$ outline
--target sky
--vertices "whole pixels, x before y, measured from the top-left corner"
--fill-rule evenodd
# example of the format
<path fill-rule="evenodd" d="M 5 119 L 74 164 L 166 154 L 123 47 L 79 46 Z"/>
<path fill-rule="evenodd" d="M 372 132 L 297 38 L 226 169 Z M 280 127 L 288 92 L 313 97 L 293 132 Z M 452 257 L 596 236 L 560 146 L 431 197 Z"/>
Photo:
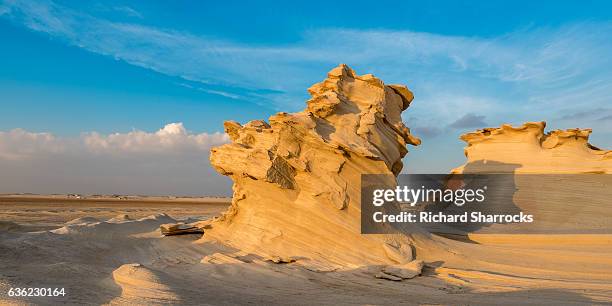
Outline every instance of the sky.
<path fill-rule="evenodd" d="M 222 126 L 224 120 L 246 121 L 266 118 L 280 111 L 296 112 L 304 108 L 309 86 L 324 79 L 328 70 L 345 62 L 359 74 L 372 73 L 387 83 L 406 84 L 416 97 L 402 119 L 423 142 L 422 146 L 409 148 L 404 173 L 445 173 L 464 162 L 461 134 L 480 128 L 534 121 L 547 121 L 547 129 L 592 128 L 591 144 L 603 148 L 612 149 L 612 2 L 606 1 L 307 1 L 294 3 L 290 1 L 26 1 L 0 0 L 0 161 L 0 192 L 178 195 L 230 195 L 232 182 L 214 172 L 208 161 L 209 148 L 228 142 Z"/>

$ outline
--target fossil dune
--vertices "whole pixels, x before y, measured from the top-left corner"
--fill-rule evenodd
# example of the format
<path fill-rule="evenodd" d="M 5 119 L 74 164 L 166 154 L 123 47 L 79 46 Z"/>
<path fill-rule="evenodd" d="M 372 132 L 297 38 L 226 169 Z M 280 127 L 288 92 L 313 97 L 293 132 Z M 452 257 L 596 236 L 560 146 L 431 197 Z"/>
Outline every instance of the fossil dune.
<path fill-rule="evenodd" d="M 583 173 L 612 173 L 612 150 L 602 150 L 587 142 L 592 129 L 579 129 L 555 130 L 547 133 L 543 132 L 546 126 L 546 122 L 528 122 L 518 127 L 505 124 L 498 128 L 486 128 L 462 135 L 461 139 L 467 143 L 465 154 L 467 158 L 466 165 L 452 170 L 456 173 L 463 173 L 467 164 L 472 166 L 466 171 L 471 173 L 486 172 L 505 172 L 512 171 L 516 173 L 555 174 L 566 173 L 576 174 Z M 495 161 L 498 165 L 486 164 L 487 160 Z M 477 161 L 483 161 L 477 166 L 473 166 Z M 503 165 L 515 165 L 515 168 Z"/>
<path fill-rule="evenodd" d="M 300 256 L 344 267 L 359 266 L 370 264 L 399 263 L 412 259 L 412 246 L 409 237 L 360 234 L 360 174 L 367 173 L 396 175 L 402 170 L 402 159 L 407 153 L 406 145 L 418 145 L 421 141 L 412 135 L 401 119 L 401 112 L 408 108 L 413 98 L 412 93 L 403 85 L 388 85 L 371 75 L 359 76 L 345 64 L 328 72 L 328 78 L 309 89 L 311 96 L 304 111 L 292 114 L 280 113 L 271 117 L 268 123 L 258 120 L 243 125 L 230 121 L 225 123 L 226 132 L 233 142 L 213 149 L 210 158 L 212 166 L 220 173 L 231 177 L 234 182 L 233 204 L 225 215 L 211 224 L 212 228 L 206 231 L 205 237 L 217 239 L 228 245 L 264 256 Z M 388 181 L 391 187 L 396 181 Z"/>

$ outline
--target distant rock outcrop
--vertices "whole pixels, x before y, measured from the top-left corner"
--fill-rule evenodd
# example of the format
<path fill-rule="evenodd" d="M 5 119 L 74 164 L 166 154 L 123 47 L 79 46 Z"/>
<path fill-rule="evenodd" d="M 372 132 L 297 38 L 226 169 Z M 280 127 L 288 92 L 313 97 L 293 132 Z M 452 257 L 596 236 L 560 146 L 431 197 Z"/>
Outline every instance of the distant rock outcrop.
<path fill-rule="evenodd" d="M 556 130 L 544 133 L 546 122 L 528 122 L 518 127 L 505 124 L 498 128 L 486 128 L 462 135 L 461 139 L 467 143 L 465 150 L 467 164 L 453 170 L 454 173 L 469 172 L 505 172 L 549 174 L 554 173 L 612 173 L 612 151 L 600 150 L 587 142 L 592 129 L 578 129 Z"/>
<path fill-rule="evenodd" d="M 412 253 L 408 258 L 397 260 L 404 249 L 411 249 L 409 237 L 405 236 L 360 234 L 360 176 L 367 173 L 397 175 L 403 167 L 402 159 L 408 152 L 406 145 L 420 145 L 420 140 L 412 135 L 401 119 L 401 113 L 408 108 L 414 95 L 403 85 L 386 85 L 379 79 L 369 74 L 359 76 L 346 65 L 340 65 L 329 72 L 327 79 L 309 88 L 312 98 L 307 101 L 307 109 L 297 113 L 279 113 L 269 118 L 269 123 L 257 119 L 242 125 L 233 121 L 225 122 L 225 130 L 233 143 L 211 149 L 211 165 L 220 173 L 229 176 L 234 182 L 233 202 L 228 211 L 205 231 L 206 239 L 212 238 L 244 251 L 275 257 L 305 256 L 310 259 L 319 259 L 345 266 L 368 264 L 401 263 L 412 260 Z"/>
<path fill-rule="evenodd" d="M 600 150 L 587 142 L 592 129 L 578 129 L 556 130 L 544 133 L 546 122 L 529 122 L 517 127 L 505 124 L 498 128 L 486 128 L 462 135 L 461 139 L 467 142 L 465 149 L 467 161 L 464 165 L 453 170 L 452 173 L 477 173 L 481 174 L 496 173 L 511 174 L 506 176 L 489 177 L 489 184 L 497 185 L 494 189 L 497 200 L 488 202 L 487 209 L 494 212 L 519 212 L 532 215 L 534 221 L 530 223 L 516 223 L 498 224 L 482 228 L 479 233 L 533 233 L 572 234 L 609 233 L 612 227 L 610 209 L 610 198 L 612 194 L 612 162 L 612 151 Z"/>

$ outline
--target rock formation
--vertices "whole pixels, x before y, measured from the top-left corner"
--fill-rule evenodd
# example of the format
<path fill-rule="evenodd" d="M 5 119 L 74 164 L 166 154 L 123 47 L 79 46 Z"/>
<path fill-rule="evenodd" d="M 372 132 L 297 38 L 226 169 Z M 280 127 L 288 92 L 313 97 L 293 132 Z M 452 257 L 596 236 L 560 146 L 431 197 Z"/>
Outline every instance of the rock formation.
<path fill-rule="evenodd" d="M 518 127 L 505 124 L 498 128 L 486 128 L 460 136 L 467 144 L 464 152 L 467 158 L 466 164 L 452 171 L 456 173 L 467 172 L 504 172 L 549 174 L 554 173 L 612 173 L 612 151 L 600 150 L 587 142 L 592 129 L 582 129 L 555 130 L 544 134 L 545 122 L 528 122 Z"/>
<path fill-rule="evenodd" d="M 270 117 L 268 122 L 255 120 L 242 125 L 233 121 L 225 122 L 225 130 L 231 139 L 231 143 L 212 149 L 210 159 L 212 165 L 219 173 L 229 176 L 234 182 L 233 202 L 229 210 L 205 231 L 204 239 L 215 239 L 238 249 L 268 257 L 288 258 L 294 255 L 344 266 L 409 262 L 413 257 L 409 237 L 390 235 L 360 235 L 360 175 L 368 173 L 397 175 L 402 169 L 402 159 L 407 153 L 406 145 L 420 145 L 420 140 L 412 135 L 401 119 L 401 113 L 409 107 L 414 97 L 407 87 L 400 85 L 386 85 L 379 79 L 369 74 L 359 76 L 346 65 L 340 65 L 329 72 L 327 79 L 309 88 L 310 99 L 305 110 L 295 113 L 279 113 Z M 386 183 L 391 186 L 397 183 L 393 180 Z"/>
<path fill-rule="evenodd" d="M 535 221 L 530 224 L 497 224 L 489 228 L 484 228 L 482 232 L 511 233 L 561 233 L 578 234 L 589 233 L 608 234 L 612 229 L 611 216 L 609 205 L 612 194 L 612 176 L 606 174 L 612 174 L 612 151 L 600 150 L 587 142 L 592 129 L 579 129 L 557 130 L 545 133 L 545 122 L 528 122 L 517 128 L 506 124 L 498 128 L 486 128 L 462 135 L 461 139 L 467 142 L 465 153 L 467 160 L 466 164 L 453 170 L 453 173 L 513 173 L 503 185 L 496 188 L 499 193 L 508 193 L 500 200 L 489 204 L 489 210 L 495 204 L 493 211 L 520 211 L 527 214 L 532 214 Z"/>

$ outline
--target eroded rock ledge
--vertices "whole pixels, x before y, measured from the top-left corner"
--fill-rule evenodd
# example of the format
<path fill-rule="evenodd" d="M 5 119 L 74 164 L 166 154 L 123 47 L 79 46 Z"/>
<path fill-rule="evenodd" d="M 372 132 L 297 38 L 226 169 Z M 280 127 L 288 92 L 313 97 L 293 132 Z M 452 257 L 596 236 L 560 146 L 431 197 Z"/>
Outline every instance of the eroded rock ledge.
<path fill-rule="evenodd" d="M 404 85 L 386 85 L 379 79 L 369 74 L 359 76 L 346 65 L 340 65 L 328 73 L 327 79 L 309 88 L 310 99 L 305 110 L 297 113 L 279 113 L 270 117 L 268 122 L 255 120 L 242 125 L 233 121 L 225 122 L 225 129 L 232 143 L 212 149 L 210 159 L 213 166 L 219 173 L 229 176 L 234 182 L 234 193 L 232 205 L 222 217 L 213 222 L 205 234 L 206 239 L 216 239 L 241 250 L 267 256 L 297 256 L 345 265 L 404 263 L 413 256 L 409 238 L 386 235 L 360 235 L 360 175 L 364 173 L 390 174 L 397 175 L 403 167 L 402 159 L 407 153 L 406 145 L 420 145 L 420 140 L 412 135 L 401 119 L 401 113 L 409 107 L 414 95 Z M 387 183 L 394 185 L 394 180 Z"/>
<path fill-rule="evenodd" d="M 541 122 L 528 122 L 518 127 L 505 124 L 497 128 L 486 128 L 462 135 L 461 139 L 468 143 L 464 151 L 467 158 L 467 164 L 453 170 L 453 172 L 506 172 L 529 173 L 612 173 L 612 150 L 602 150 L 588 143 L 588 139 L 592 129 L 578 129 L 556 130 L 545 133 L 546 122 Z"/>

